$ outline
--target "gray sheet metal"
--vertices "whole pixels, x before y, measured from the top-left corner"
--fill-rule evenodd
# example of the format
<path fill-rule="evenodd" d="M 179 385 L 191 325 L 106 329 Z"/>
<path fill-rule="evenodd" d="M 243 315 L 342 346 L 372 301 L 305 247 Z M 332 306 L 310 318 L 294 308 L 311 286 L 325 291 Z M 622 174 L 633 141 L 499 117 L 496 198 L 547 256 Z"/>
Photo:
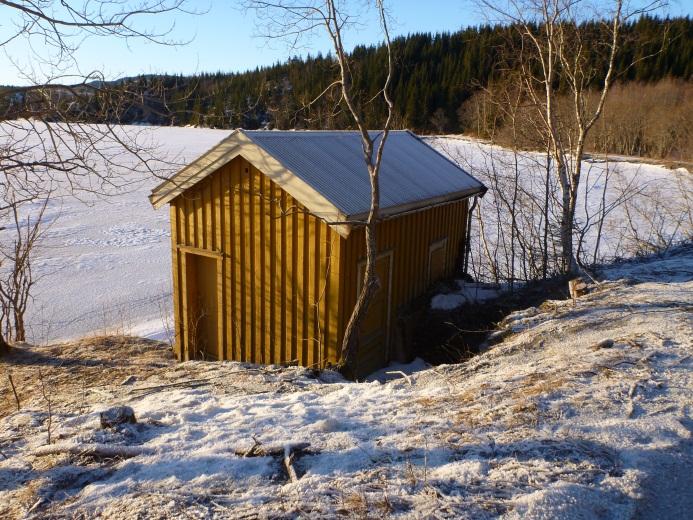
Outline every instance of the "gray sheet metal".
<path fill-rule="evenodd" d="M 332 202 L 343 213 L 350 216 L 362 214 L 368 211 L 370 203 L 370 184 L 362 153 L 362 147 L 359 133 L 354 131 L 246 131 L 244 133 L 286 167 Z M 392 131 L 385 145 L 380 176 L 381 204 L 382 209 L 404 206 L 461 192 L 469 194 L 484 191 L 484 186 L 476 179 L 408 131 Z M 379 136 L 380 132 L 371 132 L 373 137 Z"/>

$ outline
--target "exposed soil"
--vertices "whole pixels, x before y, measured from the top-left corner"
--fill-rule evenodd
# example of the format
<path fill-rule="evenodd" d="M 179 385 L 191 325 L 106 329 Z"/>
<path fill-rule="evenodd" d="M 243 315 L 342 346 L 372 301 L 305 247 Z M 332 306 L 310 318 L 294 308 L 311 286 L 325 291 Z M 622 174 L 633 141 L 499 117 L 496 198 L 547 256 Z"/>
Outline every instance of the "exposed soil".
<path fill-rule="evenodd" d="M 479 348 L 486 340 L 489 333 L 497 329 L 497 324 L 512 312 L 530 307 L 539 307 L 548 300 L 564 300 L 569 298 L 567 280 L 564 276 L 528 284 L 510 293 L 503 294 L 497 299 L 465 305 L 449 311 L 427 309 L 430 298 L 430 294 L 418 304 L 426 307 L 426 312 L 421 312 L 418 318 L 418 324 L 414 333 L 414 350 L 417 356 L 434 365 L 460 362 L 469 358 L 479 352 Z M 454 284 L 454 280 L 442 284 Z"/>

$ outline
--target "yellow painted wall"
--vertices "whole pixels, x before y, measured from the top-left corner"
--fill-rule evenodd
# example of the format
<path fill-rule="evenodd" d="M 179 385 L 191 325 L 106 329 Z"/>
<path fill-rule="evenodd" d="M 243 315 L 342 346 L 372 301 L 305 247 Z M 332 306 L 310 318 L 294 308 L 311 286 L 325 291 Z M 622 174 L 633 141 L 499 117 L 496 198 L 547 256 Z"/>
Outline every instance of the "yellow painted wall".
<path fill-rule="evenodd" d="M 171 218 L 176 350 L 179 359 L 195 359 L 195 342 L 189 335 L 192 311 L 188 307 L 189 282 L 186 278 L 186 258 L 197 253 L 215 259 L 217 268 L 217 296 L 218 358 L 259 363 L 289 363 L 295 361 L 302 365 L 321 367 L 338 361 L 342 337 L 357 295 L 358 267 L 364 256 L 364 229 L 356 228 L 344 239 L 244 159 L 238 157 L 171 201 Z M 426 291 L 432 281 L 428 276 L 430 245 L 447 237 L 444 277 L 452 274 L 464 241 L 468 203 L 462 200 L 389 219 L 378 225 L 378 248 L 392 255 L 392 274 L 390 304 L 390 329 L 394 326 L 398 309 Z"/>
<path fill-rule="evenodd" d="M 208 255 L 218 259 L 218 340 L 219 358 L 260 363 L 288 363 L 294 361 L 307 366 L 324 366 L 327 361 L 336 362 L 339 314 L 339 265 L 341 238 L 322 221 L 307 213 L 304 207 L 241 157 L 235 159 L 173 200 L 170 207 L 171 215 L 174 294 L 174 313 L 176 324 L 176 349 L 180 359 L 194 359 L 194 342 L 186 331 L 192 321 L 188 307 L 185 273 L 186 256 L 194 254 Z"/>

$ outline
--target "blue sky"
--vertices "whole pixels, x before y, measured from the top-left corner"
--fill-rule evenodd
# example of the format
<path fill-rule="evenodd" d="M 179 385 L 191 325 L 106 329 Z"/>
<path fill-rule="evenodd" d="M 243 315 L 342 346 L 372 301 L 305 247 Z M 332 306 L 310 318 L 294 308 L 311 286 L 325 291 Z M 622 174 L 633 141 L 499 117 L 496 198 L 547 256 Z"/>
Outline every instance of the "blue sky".
<path fill-rule="evenodd" d="M 292 50 L 279 40 L 269 42 L 258 35 L 254 15 L 235 8 L 233 1 L 191 1 L 190 6 L 205 12 L 196 16 L 181 14 L 157 19 L 158 27 L 176 23 L 172 36 L 179 40 L 191 40 L 189 44 L 172 47 L 162 46 L 139 40 L 124 41 L 119 39 L 91 37 L 82 42 L 74 57 L 79 69 L 71 65 L 67 72 L 84 75 L 98 69 L 109 79 L 145 73 L 185 73 L 245 70 L 285 59 L 293 55 L 328 51 L 330 47 L 328 40 L 317 37 L 302 48 Z M 391 0 L 393 18 L 391 30 L 393 35 L 421 32 L 450 31 L 485 21 L 472 2 L 461 0 Z M 29 70 L 31 75 L 39 77 L 48 73 L 51 67 L 39 64 L 29 49 L 41 49 L 41 42 L 18 39 L 3 47 L 0 53 L 0 84 L 25 84 L 30 81 L 22 75 Z M 350 31 L 346 42 L 348 47 L 361 43 L 376 43 L 382 39 L 376 23 L 372 22 Z M 5 9 L 0 7 L 0 39 L 7 34 L 11 27 Z M 672 14 L 690 13 L 692 0 L 684 0 L 669 9 Z"/>
<path fill-rule="evenodd" d="M 300 49 L 289 49 L 285 43 L 277 41 L 269 42 L 258 35 L 254 14 L 234 7 L 239 2 L 227 1 L 191 1 L 188 5 L 205 12 L 198 15 L 178 15 L 158 18 L 158 27 L 168 27 L 171 22 L 176 24 L 172 36 L 179 40 L 193 40 L 188 44 L 175 47 L 167 47 L 144 41 L 92 37 L 82 42 L 74 56 L 83 75 L 95 69 L 101 71 L 110 79 L 144 73 L 185 73 L 246 70 L 261 65 L 268 65 L 296 54 L 330 50 L 329 42 L 324 38 L 315 38 Z M 397 35 L 421 31 L 447 31 L 478 23 L 480 19 L 474 9 L 460 0 L 392 0 L 393 12 L 392 34 Z M 36 76 L 46 72 L 50 67 L 40 66 L 32 55 L 30 48 L 41 48 L 41 43 L 35 40 L 30 44 L 23 38 L 6 45 L 0 55 L 0 84 L 27 84 L 22 73 L 33 69 Z M 375 43 L 382 39 L 376 22 L 349 31 L 347 42 L 349 47 L 359 43 Z M 0 7 L 0 39 L 10 30 L 4 9 Z"/>

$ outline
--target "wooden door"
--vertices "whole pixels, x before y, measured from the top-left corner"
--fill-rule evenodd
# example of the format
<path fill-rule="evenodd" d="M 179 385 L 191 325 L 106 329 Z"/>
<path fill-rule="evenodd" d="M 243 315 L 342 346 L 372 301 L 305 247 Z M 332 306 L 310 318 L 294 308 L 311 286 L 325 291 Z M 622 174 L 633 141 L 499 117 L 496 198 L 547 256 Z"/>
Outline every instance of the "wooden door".
<path fill-rule="evenodd" d="M 192 358 L 218 360 L 218 302 L 217 269 L 218 259 L 198 254 L 186 253 L 187 322 L 187 335 L 189 354 Z"/>
<path fill-rule="evenodd" d="M 361 323 L 359 331 L 359 347 L 356 364 L 357 377 L 363 377 L 386 365 L 388 361 L 388 352 L 390 308 L 392 253 L 387 253 L 377 258 L 375 271 L 380 283 L 380 287 L 371 300 L 368 311 Z M 365 267 L 363 263 L 359 268 L 359 292 L 361 287 Z"/>
<path fill-rule="evenodd" d="M 445 276 L 446 272 L 447 244 L 447 238 L 434 242 L 429 248 L 429 259 L 428 282 L 429 285 L 441 279 Z"/>

